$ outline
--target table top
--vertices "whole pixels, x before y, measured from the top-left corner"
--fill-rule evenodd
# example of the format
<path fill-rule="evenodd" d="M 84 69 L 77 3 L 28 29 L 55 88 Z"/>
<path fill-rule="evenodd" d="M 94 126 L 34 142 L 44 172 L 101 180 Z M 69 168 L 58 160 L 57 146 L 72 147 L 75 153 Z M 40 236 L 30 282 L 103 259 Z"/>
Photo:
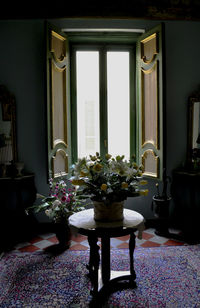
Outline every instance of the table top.
<path fill-rule="evenodd" d="M 77 229 L 77 233 L 79 229 L 92 230 L 94 230 L 98 228 L 106 228 L 111 229 L 124 227 L 122 228 L 134 228 L 138 229 L 138 238 L 142 238 L 142 232 L 145 228 L 144 223 L 144 217 L 139 213 L 135 211 L 128 209 L 124 209 L 124 218 L 122 221 L 110 222 L 103 222 L 95 221 L 94 218 L 94 209 L 92 208 L 93 209 L 89 209 L 78 212 L 74 214 L 69 217 L 69 223 L 70 227 Z"/>

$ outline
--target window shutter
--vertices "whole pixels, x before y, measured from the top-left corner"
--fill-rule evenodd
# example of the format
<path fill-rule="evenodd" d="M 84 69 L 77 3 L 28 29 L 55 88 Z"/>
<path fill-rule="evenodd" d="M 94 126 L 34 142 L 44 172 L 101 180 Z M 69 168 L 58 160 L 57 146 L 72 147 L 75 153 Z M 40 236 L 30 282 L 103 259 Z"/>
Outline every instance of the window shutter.
<path fill-rule="evenodd" d="M 70 75 L 69 66 L 69 50 L 67 36 L 60 31 L 55 30 L 55 28 L 47 24 L 47 122 L 48 144 L 48 178 L 52 177 L 53 178 L 62 176 L 68 174 L 69 165 L 71 164 L 71 142 L 70 119 L 70 89 L 69 80 Z"/>
<path fill-rule="evenodd" d="M 142 35 L 137 42 L 137 56 L 136 60 L 137 78 L 137 141 L 138 156 L 137 154 L 138 163 L 143 164 L 144 168 L 144 175 L 155 178 L 159 178 L 162 179 L 163 161 L 163 151 L 164 153 L 163 144 L 163 89 L 162 82 L 163 78 L 162 43 L 162 25 L 159 26 Z"/>

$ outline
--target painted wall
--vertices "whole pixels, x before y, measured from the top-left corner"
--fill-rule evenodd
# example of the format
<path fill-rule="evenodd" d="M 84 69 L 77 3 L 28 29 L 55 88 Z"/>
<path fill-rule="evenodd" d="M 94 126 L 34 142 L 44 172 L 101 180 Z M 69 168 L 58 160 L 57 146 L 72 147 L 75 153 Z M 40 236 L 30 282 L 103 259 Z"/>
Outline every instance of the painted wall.
<path fill-rule="evenodd" d="M 13 92 L 16 98 L 17 108 L 17 139 L 19 160 L 24 162 L 27 170 L 35 173 L 35 179 L 36 187 L 38 192 L 44 194 L 48 194 L 48 188 L 46 174 L 46 147 L 45 110 L 46 99 L 45 94 L 45 20 L 2 20 L 0 23 L 0 84 L 5 84 L 9 90 Z M 178 21 L 165 21 L 166 70 L 166 103 L 167 135 L 166 143 L 167 155 L 167 173 L 171 176 L 171 171 L 178 166 L 184 163 L 186 157 L 187 135 L 187 99 L 191 92 L 198 88 L 200 81 L 200 63 L 199 59 L 200 45 L 199 35 L 200 27 L 200 22 Z M 88 20 L 71 19 L 65 20 L 49 20 L 49 22 L 61 28 L 143 28 L 147 30 L 160 23 L 159 21 L 137 20 L 110 20 L 106 19 Z M 127 207 L 137 210 L 147 218 L 153 217 L 151 210 L 151 199 L 155 191 L 155 181 L 150 181 L 149 186 L 150 192 L 148 197 L 140 197 L 127 201 Z"/>

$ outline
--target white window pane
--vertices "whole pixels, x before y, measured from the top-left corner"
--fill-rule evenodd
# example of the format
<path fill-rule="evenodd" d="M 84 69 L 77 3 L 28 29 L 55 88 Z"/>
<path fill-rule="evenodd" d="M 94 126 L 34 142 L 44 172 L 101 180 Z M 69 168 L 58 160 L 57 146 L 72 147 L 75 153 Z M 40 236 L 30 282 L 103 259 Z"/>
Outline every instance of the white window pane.
<path fill-rule="evenodd" d="M 87 51 L 80 51 L 76 53 L 77 77 L 77 112 L 78 152 L 78 156 L 79 158 L 90 155 L 93 155 L 97 152 L 99 152 L 99 102 L 99 52 Z"/>
<path fill-rule="evenodd" d="M 129 52 L 107 52 L 107 78 L 108 82 L 107 87 L 108 120 L 108 153 L 114 156 L 119 155 L 125 155 L 126 159 L 129 159 L 130 155 L 130 132 L 129 123 L 130 119 L 129 112 L 129 102 L 130 98 L 129 91 Z"/>

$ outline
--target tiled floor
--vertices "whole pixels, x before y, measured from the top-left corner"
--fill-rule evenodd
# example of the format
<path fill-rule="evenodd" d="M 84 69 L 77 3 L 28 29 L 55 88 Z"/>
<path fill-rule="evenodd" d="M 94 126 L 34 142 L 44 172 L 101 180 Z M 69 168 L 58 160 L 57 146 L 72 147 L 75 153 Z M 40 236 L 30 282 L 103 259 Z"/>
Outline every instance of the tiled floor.
<path fill-rule="evenodd" d="M 185 243 L 181 241 L 176 240 L 164 237 L 158 236 L 155 233 L 155 229 L 150 228 L 143 231 L 143 237 L 140 241 L 137 237 L 136 240 L 136 247 L 152 247 L 178 245 L 184 245 Z M 42 250 L 50 246 L 58 243 L 56 236 L 52 233 L 47 234 L 43 234 L 39 235 L 28 242 L 21 243 L 15 246 L 15 250 L 26 252 L 30 252 Z M 74 250 L 85 250 L 89 248 L 89 243 L 88 245 L 87 237 L 80 235 L 76 236 L 72 236 L 71 241 L 71 245 L 69 249 Z M 114 238 L 111 239 L 111 248 L 128 248 L 129 235 L 124 237 Z M 173 233 L 178 233 L 175 229 Z"/>

